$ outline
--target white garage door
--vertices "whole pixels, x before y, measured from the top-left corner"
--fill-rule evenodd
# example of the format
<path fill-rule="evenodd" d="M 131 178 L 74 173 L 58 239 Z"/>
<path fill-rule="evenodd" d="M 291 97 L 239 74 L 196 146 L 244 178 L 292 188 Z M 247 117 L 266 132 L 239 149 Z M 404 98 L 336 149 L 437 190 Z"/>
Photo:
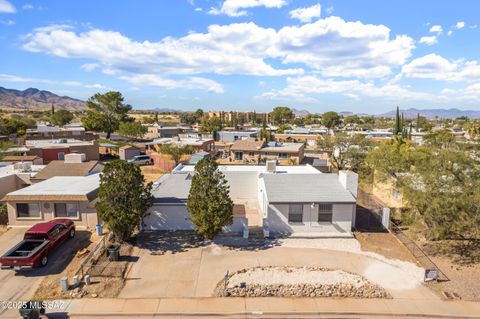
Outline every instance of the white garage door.
<path fill-rule="evenodd" d="M 144 218 L 144 229 L 151 230 L 193 230 L 194 226 L 190 219 L 190 216 L 186 208 L 186 206 L 182 205 L 176 206 L 153 206 L 149 211 L 150 214 Z"/>

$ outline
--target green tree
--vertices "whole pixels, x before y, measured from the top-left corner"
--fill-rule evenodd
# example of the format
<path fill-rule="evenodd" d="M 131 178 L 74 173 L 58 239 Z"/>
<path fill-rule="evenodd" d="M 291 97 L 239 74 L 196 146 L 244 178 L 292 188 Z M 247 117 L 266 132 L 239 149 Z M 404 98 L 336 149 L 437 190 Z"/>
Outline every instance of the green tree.
<path fill-rule="evenodd" d="M 192 125 L 196 123 L 197 121 L 197 119 L 194 113 L 190 112 L 182 112 L 180 115 L 180 119 L 181 123 L 188 124 L 188 125 Z"/>
<path fill-rule="evenodd" d="M 400 116 L 400 111 L 398 106 L 397 105 L 395 121 L 395 126 L 393 132 L 394 135 L 399 135 L 403 130 L 402 124 L 402 120 Z"/>
<path fill-rule="evenodd" d="M 290 125 L 286 124 L 280 124 L 277 129 L 276 132 L 280 134 L 284 133 L 286 130 L 290 130 L 293 128 Z"/>
<path fill-rule="evenodd" d="M 201 130 L 205 132 L 209 132 L 213 134 L 216 132 L 221 130 L 222 128 L 222 120 L 218 117 L 214 116 L 202 121 L 201 128 Z"/>
<path fill-rule="evenodd" d="M 137 138 L 141 137 L 147 132 L 147 128 L 141 124 L 142 123 L 135 121 L 131 121 L 133 122 L 124 122 L 120 123 L 119 128 L 119 133 L 123 136 L 129 137 L 132 138 Z"/>
<path fill-rule="evenodd" d="M 72 115 L 74 114 L 67 110 L 58 110 L 51 115 L 51 122 L 56 125 L 63 127 L 66 124 L 70 123 L 72 120 L 74 116 Z"/>
<path fill-rule="evenodd" d="M 196 233 L 205 238 L 211 239 L 222 230 L 222 227 L 232 224 L 233 220 L 233 202 L 229 194 L 229 187 L 223 173 L 218 170 L 218 165 L 213 159 L 207 158 L 201 160 L 196 164 L 187 203 L 187 208 L 191 215 L 192 221 L 196 226 Z"/>
<path fill-rule="evenodd" d="M 121 122 L 127 121 L 128 117 L 127 114 L 132 108 L 130 105 L 124 104 L 124 98 L 120 92 L 111 91 L 103 94 L 98 93 L 88 99 L 87 104 L 86 102 L 88 108 L 86 116 L 81 120 L 86 129 L 99 132 L 106 132 L 107 134 L 106 138 L 109 139 L 112 133 L 118 129 Z"/>
<path fill-rule="evenodd" d="M 8 141 L 0 141 L 0 160 L 4 158 L 6 156 L 10 155 L 10 152 L 9 154 L 8 149 L 12 147 L 12 143 Z"/>
<path fill-rule="evenodd" d="M 191 154 L 195 151 L 193 147 L 188 145 L 182 146 L 178 146 L 174 144 L 161 144 L 160 147 L 160 152 L 163 154 L 169 155 L 174 161 L 176 166 L 180 161 L 181 157 L 186 154 Z"/>
<path fill-rule="evenodd" d="M 446 129 L 441 129 L 443 130 L 433 131 L 435 132 L 430 132 L 424 135 L 423 139 L 425 143 L 425 144 L 442 148 L 449 148 L 456 147 L 456 142 L 455 137 L 450 130 Z"/>
<path fill-rule="evenodd" d="M 55 108 L 53 102 L 51 105 L 51 114 L 49 115 L 53 116 L 55 113 Z"/>
<path fill-rule="evenodd" d="M 8 213 L 6 204 L 2 203 L 0 203 L 0 225 L 7 225 L 8 223 Z"/>
<path fill-rule="evenodd" d="M 340 117 L 337 113 L 333 111 L 329 111 L 329 112 L 324 113 L 321 118 L 322 124 L 330 130 L 336 126 L 341 123 L 340 118 Z"/>
<path fill-rule="evenodd" d="M 196 122 L 201 122 L 203 117 L 204 117 L 204 111 L 200 108 L 196 110 L 194 114 L 196 119 Z"/>
<path fill-rule="evenodd" d="M 120 160 L 116 160 L 107 163 L 100 177 L 99 200 L 96 205 L 97 212 L 101 218 L 112 232 L 116 240 L 123 241 L 129 239 L 138 225 L 142 222 L 153 202 L 153 196 L 151 193 L 152 183 L 145 184 L 145 180 L 138 166 L 132 163 Z"/>
<path fill-rule="evenodd" d="M 271 121 L 271 122 L 277 125 L 283 123 L 289 123 L 294 117 L 293 111 L 290 108 L 286 107 L 276 107 L 269 113 L 269 117 Z"/>
<path fill-rule="evenodd" d="M 158 123 L 159 121 L 159 119 L 158 112 L 155 112 L 154 117 L 154 123 Z"/>
<path fill-rule="evenodd" d="M 13 134 L 24 135 L 28 126 L 26 122 L 26 118 L 22 119 L 18 119 L 13 117 L 11 118 L 0 118 L 0 135 L 9 135 Z"/>

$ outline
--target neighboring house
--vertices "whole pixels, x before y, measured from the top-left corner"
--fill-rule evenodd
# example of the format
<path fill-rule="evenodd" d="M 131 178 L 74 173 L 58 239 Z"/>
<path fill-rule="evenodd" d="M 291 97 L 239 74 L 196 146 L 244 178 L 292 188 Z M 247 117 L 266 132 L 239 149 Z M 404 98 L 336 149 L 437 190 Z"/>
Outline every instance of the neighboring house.
<path fill-rule="evenodd" d="M 192 132 L 194 131 L 190 127 L 174 126 L 164 126 L 157 124 L 159 123 L 155 123 L 153 124 L 148 126 L 147 128 L 147 132 L 145 136 L 145 138 L 151 139 L 158 138 L 171 138 L 179 135 L 180 134 Z"/>
<path fill-rule="evenodd" d="M 28 186 L 32 184 L 32 179 L 46 166 L 42 165 L 32 165 L 31 162 L 27 162 L 21 163 L 9 164 L 4 164 L 0 163 L 0 199 L 4 197 L 7 194 L 14 191 Z"/>
<path fill-rule="evenodd" d="M 214 140 L 210 138 L 204 138 L 200 136 L 190 137 L 177 136 L 172 138 L 162 138 L 154 139 L 152 142 L 146 143 L 147 150 L 160 152 L 160 146 L 166 144 L 172 144 L 180 147 L 185 146 L 190 146 L 197 152 L 202 151 L 209 152 L 213 151 Z"/>
<path fill-rule="evenodd" d="M 9 226 L 30 226 L 39 222 L 52 220 L 56 218 L 68 218 L 73 220 L 77 226 L 90 227 L 95 227 L 99 222 L 95 207 L 99 186 L 99 173 L 87 176 L 57 176 L 7 194 L 2 201 L 7 203 Z"/>
<path fill-rule="evenodd" d="M 87 160 L 99 160 L 99 146 L 97 141 L 83 141 L 75 139 L 63 139 L 53 140 L 50 139 L 46 140 L 29 140 L 25 141 L 25 147 L 28 149 L 26 153 L 29 155 L 35 155 L 41 157 L 46 165 L 51 161 L 56 160 L 63 160 L 66 154 L 73 153 L 81 153 L 85 154 Z"/>
<path fill-rule="evenodd" d="M 230 188 L 230 196 L 234 203 L 234 223 L 223 230 L 233 233 L 242 233 L 250 226 L 262 226 L 266 235 L 277 236 L 289 235 L 300 236 L 352 236 L 352 228 L 355 222 L 356 200 L 358 177 L 355 173 L 342 171 L 338 174 L 324 174 L 310 166 L 276 166 L 272 161 L 265 166 L 219 166 L 219 170 L 223 172 Z M 195 167 L 179 165 L 171 174 L 163 175 L 154 185 L 153 193 L 156 201 L 142 224 L 145 229 L 166 230 L 194 229 L 186 204 Z"/>
<path fill-rule="evenodd" d="M 98 135 L 90 132 L 86 132 L 84 128 L 81 123 L 71 123 L 64 126 L 65 127 L 60 127 L 50 124 L 37 124 L 37 128 L 33 129 L 26 129 L 26 140 L 32 140 L 50 138 L 54 138 L 58 139 L 65 138 L 73 138 L 81 140 L 94 140 L 98 139 Z"/>
<path fill-rule="evenodd" d="M 4 156 L 1 160 L 1 162 L 13 164 L 18 163 L 25 163 L 27 162 L 32 164 L 33 165 L 43 165 L 43 159 L 35 155 L 21 155 L 19 156 Z"/>
<path fill-rule="evenodd" d="M 257 136 L 257 131 L 219 131 L 215 133 L 215 141 L 223 142 L 225 143 L 229 143 L 248 138 L 256 138 Z"/>
<path fill-rule="evenodd" d="M 200 160 L 211 157 L 211 154 L 207 152 L 202 151 L 200 152 L 199 152 L 192 154 L 188 162 L 188 164 L 193 165 L 197 164 Z"/>
<path fill-rule="evenodd" d="M 132 158 L 141 154 L 141 150 L 138 148 L 134 146 L 128 145 L 126 145 L 119 148 L 119 158 L 123 160 L 127 160 L 132 159 Z"/>
<path fill-rule="evenodd" d="M 381 180 L 375 176 L 377 175 L 374 171 L 374 178 L 373 182 L 372 193 L 390 208 L 401 208 L 405 206 L 403 196 L 400 190 L 396 186 L 396 182 L 393 178 L 385 181 Z"/>
<path fill-rule="evenodd" d="M 68 154 L 65 161 L 52 161 L 40 172 L 31 178 L 32 183 L 38 183 L 56 176 L 86 176 L 102 172 L 104 167 L 104 165 L 98 161 L 77 161 L 69 160 L 69 156 L 78 154 Z"/>
<path fill-rule="evenodd" d="M 304 157 L 304 143 L 287 143 L 271 142 L 267 143 L 263 141 L 258 141 L 252 138 L 248 138 L 246 139 L 237 141 L 229 148 L 230 155 L 230 159 L 232 162 L 247 163 L 251 163 L 255 164 L 264 163 L 268 160 L 276 160 L 282 165 L 287 165 L 292 164 L 297 165 L 301 163 Z"/>
<path fill-rule="evenodd" d="M 286 142 L 303 143 L 308 147 L 312 148 L 316 146 L 319 140 L 322 139 L 322 136 L 318 134 L 304 134 L 284 133 L 275 133 L 273 137 L 273 139 L 277 142 Z"/>

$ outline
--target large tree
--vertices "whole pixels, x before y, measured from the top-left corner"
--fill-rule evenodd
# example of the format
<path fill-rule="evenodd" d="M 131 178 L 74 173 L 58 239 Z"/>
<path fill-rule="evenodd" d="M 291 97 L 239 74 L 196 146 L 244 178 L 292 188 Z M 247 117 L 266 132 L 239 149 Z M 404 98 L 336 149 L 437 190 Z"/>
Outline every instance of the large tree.
<path fill-rule="evenodd" d="M 96 206 L 97 211 L 99 215 L 113 233 L 116 240 L 126 240 L 130 238 L 133 232 L 146 215 L 148 210 L 153 205 L 153 197 L 151 193 L 152 183 L 145 184 L 145 179 L 137 165 L 120 160 L 115 160 L 106 164 L 104 169 L 100 176 L 99 200 Z"/>
<path fill-rule="evenodd" d="M 109 139 L 111 134 L 118 129 L 121 122 L 127 121 L 128 118 L 127 113 L 133 108 L 129 105 L 124 103 L 124 98 L 120 92 L 111 91 L 103 94 L 98 93 L 88 99 L 87 104 L 86 102 L 88 108 L 86 116 L 81 120 L 86 129 L 99 132 L 107 132 L 107 139 Z"/>
<path fill-rule="evenodd" d="M 218 117 L 214 116 L 202 121 L 201 128 L 202 131 L 212 133 L 212 134 L 222 129 L 222 120 Z"/>
<path fill-rule="evenodd" d="M 287 107 L 283 107 L 279 106 L 281 107 L 275 107 L 269 114 L 269 118 L 271 122 L 278 125 L 284 123 L 288 123 L 294 118 L 294 114 L 292 110 Z"/>
<path fill-rule="evenodd" d="M 321 118 L 322 124 L 323 125 L 329 129 L 329 130 L 333 128 L 341 123 L 339 114 L 338 113 L 333 111 L 328 111 L 330 112 L 323 113 Z"/>
<path fill-rule="evenodd" d="M 147 131 L 147 127 L 142 125 L 141 123 L 136 121 L 131 121 L 133 122 L 124 122 L 120 123 L 119 128 L 119 133 L 123 136 L 129 137 L 132 138 L 138 138 L 143 136 Z"/>
<path fill-rule="evenodd" d="M 213 159 L 207 158 L 198 162 L 195 167 L 195 172 L 192 181 L 187 203 L 187 208 L 191 215 L 192 221 L 196 226 L 196 233 L 205 238 L 211 239 L 222 230 L 222 227 L 230 225 L 233 221 L 233 202 L 229 195 L 229 187 L 223 173 L 219 171 L 217 163 Z"/>
<path fill-rule="evenodd" d="M 73 117 L 73 113 L 67 110 L 58 110 L 51 115 L 51 122 L 56 125 L 60 126 L 64 126 L 66 124 L 70 123 L 74 116 Z"/>
<path fill-rule="evenodd" d="M 173 144 L 163 144 L 161 145 L 160 146 L 160 151 L 162 154 L 169 155 L 174 161 L 176 166 L 180 161 L 181 157 L 186 154 L 191 154 L 195 151 L 193 147 L 188 145 L 180 146 Z"/>

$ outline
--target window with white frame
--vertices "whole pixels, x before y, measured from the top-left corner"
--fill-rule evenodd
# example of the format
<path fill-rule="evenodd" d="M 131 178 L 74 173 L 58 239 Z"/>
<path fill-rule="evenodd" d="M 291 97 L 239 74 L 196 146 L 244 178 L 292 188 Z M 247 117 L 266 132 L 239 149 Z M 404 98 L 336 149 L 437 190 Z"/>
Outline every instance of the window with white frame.
<path fill-rule="evenodd" d="M 303 221 L 303 204 L 290 204 L 289 207 L 288 222 L 291 223 L 302 223 Z"/>
<path fill-rule="evenodd" d="M 332 222 L 333 210 L 333 205 L 331 204 L 320 203 L 318 206 L 318 222 Z"/>
<path fill-rule="evenodd" d="M 55 203 L 54 205 L 55 213 L 55 217 L 72 218 L 78 218 L 78 205 L 75 203 Z"/>
<path fill-rule="evenodd" d="M 40 217 L 41 211 L 40 212 L 40 207 L 38 203 L 17 203 L 16 205 L 17 217 L 20 218 L 36 218 Z"/>

